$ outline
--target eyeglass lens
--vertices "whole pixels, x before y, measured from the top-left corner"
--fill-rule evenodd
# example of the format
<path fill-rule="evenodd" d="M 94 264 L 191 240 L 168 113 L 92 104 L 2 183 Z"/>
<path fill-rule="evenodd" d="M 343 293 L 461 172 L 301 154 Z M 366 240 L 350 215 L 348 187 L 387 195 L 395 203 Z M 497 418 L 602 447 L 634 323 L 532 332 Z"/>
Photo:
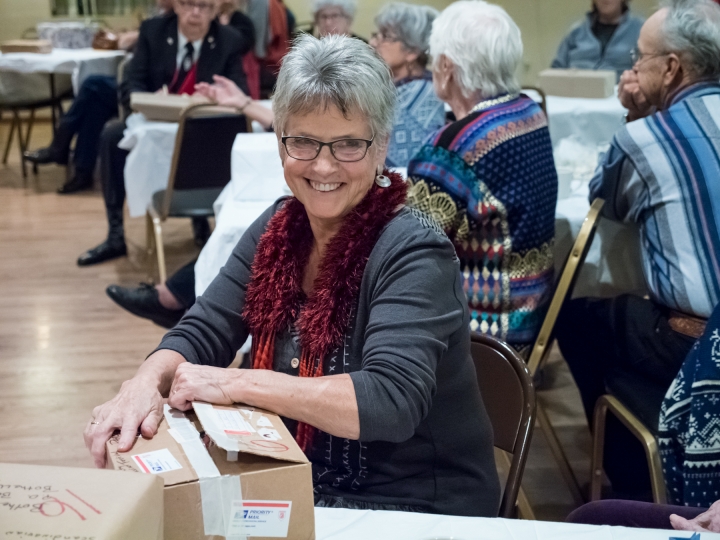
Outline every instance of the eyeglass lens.
<path fill-rule="evenodd" d="M 325 145 L 329 146 L 332 154 L 337 160 L 350 162 L 354 161 L 358 161 L 364 158 L 369 146 L 370 141 L 362 139 L 344 139 L 328 143 L 322 143 L 313 139 L 302 137 L 285 137 L 284 143 L 289 156 L 295 159 L 302 160 L 313 160 L 319 155 L 321 148 Z"/>

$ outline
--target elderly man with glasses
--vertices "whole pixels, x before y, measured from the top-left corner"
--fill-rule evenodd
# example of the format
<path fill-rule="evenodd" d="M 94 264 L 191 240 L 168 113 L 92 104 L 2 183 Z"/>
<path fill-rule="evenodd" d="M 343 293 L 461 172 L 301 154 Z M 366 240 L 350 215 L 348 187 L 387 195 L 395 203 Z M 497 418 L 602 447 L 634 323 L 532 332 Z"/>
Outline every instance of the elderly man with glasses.
<path fill-rule="evenodd" d="M 220 25 L 216 19 L 218 9 L 217 0 L 174 0 L 174 13 L 165 17 L 147 20 L 142 24 L 134 56 L 128 67 L 125 79 L 120 86 L 121 106 L 128 108 L 131 92 L 156 92 L 165 89 L 174 94 L 193 94 L 197 83 L 212 83 L 214 75 L 225 76 L 248 93 L 246 79 L 242 66 L 243 38 L 235 29 Z M 117 147 L 125 128 L 125 121 L 115 120 L 105 125 L 100 140 L 100 156 L 103 191 L 109 227 L 107 239 L 99 245 L 81 255 L 76 263 L 82 267 L 126 255 L 123 225 L 123 207 L 125 198 L 124 167 L 128 152 Z M 207 229 L 207 221 L 198 224 Z M 200 233 L 207 236 L 210 230 Z"/>
<path fill-rule="evenodd" d="M 707 318 L 720 300 L 720 9 L 712 0 L 671 0 L 644 23 L 640 34 L 632 71 L 624 72 L 619 85 L 620 100 L 628 110 L 628 124 L 617 132 L 590 185 L 590 198 L 602 197 L 606 202 L 603 212 L 605 218 L 637 224 L 641 237 L 642 266 L 650 298 L 628 295 L 607 299 L 582 298 L 571 301 L 563 310 L 556 330 L 560 347 L 578 385 L 589 421 L 598 397 L 605 392 L 607 381 L 622 378 L 645 403 L 659 412 L 664 391 L 670 386 L 690 348 L 702 333 Z M 608 423 L 605 468 L 615 491 L 636 495 L 649 489 L 644 456 L 639 444 L 617 424 Z"/>

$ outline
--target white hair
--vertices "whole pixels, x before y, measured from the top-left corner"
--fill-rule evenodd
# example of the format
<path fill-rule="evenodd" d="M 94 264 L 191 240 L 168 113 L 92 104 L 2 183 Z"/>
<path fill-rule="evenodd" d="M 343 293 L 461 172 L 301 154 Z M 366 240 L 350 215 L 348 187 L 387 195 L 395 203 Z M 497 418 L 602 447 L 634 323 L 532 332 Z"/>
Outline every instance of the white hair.
<path fill-rule="evenodd" d="M 435 64 L 442 54 L 454 63 L 456 79 L 461 90 L 467 98 L 478 92 L 483 99 L 506 93 L 514 93 L 520 90 L 516 72 L 523 56 L 523 48 L 520 29 L 502 7 L 479 0 L 460 0 L 449 5 L 434 21 L 430 38 L 430 53 Z"/>
<path fill-rule="evenodd" d="M 272 104 L 275 117 L 275 133 L 284 133 L 289 118 L 295 115 L 301 115 L 335 106 L 346 116 L 357 112 L 367 119 L 378 145 L 382 146 L 392 130 L 396 98 L 396 90 L 388 66 L 371 46 L 358 39 L 346 36 L 332 35 L 318 39 L 306 33 L 296 39 L 293 46 L 283 60 L 278 77 Z"/>
<path fill-rule="evenodd" d="M 683 60 L 684 67 L 689 70 L 693 78 L 716 80 L 720 79 L 720 6 L 709 0 L 671 0 L 662 6 L 668 8 L 668 13 L 662 28 L 662 37 L 666 51 L 678 54 Z"/>
<path fill-rule="evenodd" d="M 357 7 L 357 4 L 355 0 L 313 0 L 311 12 L 314 16 L 321 10 L 328 7 L 339 7 L 349 19 L 353 19 L 355 15 Z"/>
<path fill-rule="evenodd" d="M 384 5 L 374 20 L 376 26 L 382 33 L 389 32 L 396 36 L 408 50 L 422 55 L 428 51 L 428 44 L 433 22 L 440 12 L 429 6 L 421 6 L 399 2 L 395 2 Z"/>

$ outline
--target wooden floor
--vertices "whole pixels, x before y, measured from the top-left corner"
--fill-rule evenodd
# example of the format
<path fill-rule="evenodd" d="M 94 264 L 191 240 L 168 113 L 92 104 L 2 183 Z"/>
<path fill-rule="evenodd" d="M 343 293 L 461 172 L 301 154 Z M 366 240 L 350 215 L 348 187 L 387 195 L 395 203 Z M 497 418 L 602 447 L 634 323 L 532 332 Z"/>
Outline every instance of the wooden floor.
<path fill-rule="evenodd" d="M 55 189 L 64 182 L 65 169 L 54 165 L 42 167 L 38 176 L 29 175 L 26 187 L 20 173 L 18 150 L 14 145 L 8 166 L 0 166 L 0 397 L 0 462 L 31 463 L 86 467 L 92 466 L 80 435 L 93 407 L 111 398 L 163 336 L 163 329 L 119 309 L 105 294 L 105 287 L 113 282 L 128 285 L 147 280 L 148 274 L 144 251 L 144 219 L 126 219 L 126 232 L 130 257 L 86 268 L 76 266 L 76 257 L 105 238 L 106 230 L 105 214 L 100 190 L 74 195 L 57 195 Z M 554 390 L 539 392 L 582 483 L 589 481 L 589 436 L 578 395 L 564 361 L 555 353 L 545 376 Z M 562 520 L 574 506 L 568 490 L 564 486 L 540 431 L 535 434 L 523 485 L 539 520 Z M 177 220 L 167 226 L 166 243 L 169 272 L 196 256 L 189 221 Z M 48 144 L 51 132 L 47 123 L 36 125 L 30 147 L 35 148 Z M 0 122 L 0 148 L 4 148 L 9 126 Z"/>

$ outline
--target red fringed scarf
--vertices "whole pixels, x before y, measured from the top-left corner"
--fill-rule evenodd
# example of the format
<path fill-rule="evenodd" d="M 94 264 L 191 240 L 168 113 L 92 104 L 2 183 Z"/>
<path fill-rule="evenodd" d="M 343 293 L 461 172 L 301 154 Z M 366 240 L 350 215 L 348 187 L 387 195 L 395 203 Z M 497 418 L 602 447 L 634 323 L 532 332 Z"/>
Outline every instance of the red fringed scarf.
<path fill-rule="evenodd" d="M 313 235 L 304 206 L 293 197 L 272 217 L 258 243 L 248 287 L 243 315 L 252 336 L 253 369 L 273 369 L 275 335 L 295 324 L 299 332 L 302 351 L 299 368 L 300 377 L 322 377 L 324 358 L 342 343 L 358 295 L 365 266 L 381 232 L 406 200 L 407 186 L 398 173 L 383 172 L 392 182 L 389 188 L 381 188 L 374 184 L 366 196 L 345 218 L 340 230 L 330 241 L 319 267 L 313 291 L 303 304 L 305 297 L 302 287 L 304 273 L 314 241 Z M 315 428 L 299 422 L 296 439 L 303 451 L 309 450 Z"/>

